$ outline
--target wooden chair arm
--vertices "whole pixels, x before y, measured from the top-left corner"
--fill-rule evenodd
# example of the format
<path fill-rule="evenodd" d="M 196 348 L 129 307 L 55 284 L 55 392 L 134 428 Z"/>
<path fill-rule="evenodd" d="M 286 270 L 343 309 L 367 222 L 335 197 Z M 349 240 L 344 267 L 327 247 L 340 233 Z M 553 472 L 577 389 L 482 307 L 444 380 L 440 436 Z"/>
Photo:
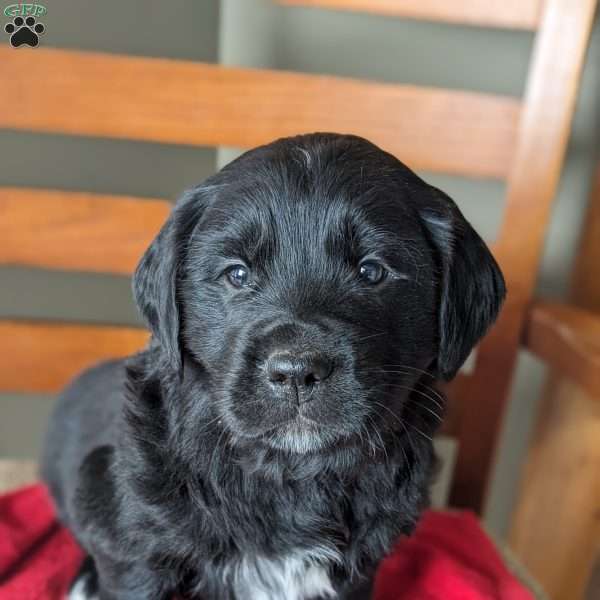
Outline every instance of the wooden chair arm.
<path fill-rule="evenodd" d="M 594 396 L 600 398 L 600 315 L 574 306 L 553 302 L 538 300 L 531 307 L 527 317 L 523 342 L 526 348 L 547 362 L 554 368 L 572 379 Z"/>

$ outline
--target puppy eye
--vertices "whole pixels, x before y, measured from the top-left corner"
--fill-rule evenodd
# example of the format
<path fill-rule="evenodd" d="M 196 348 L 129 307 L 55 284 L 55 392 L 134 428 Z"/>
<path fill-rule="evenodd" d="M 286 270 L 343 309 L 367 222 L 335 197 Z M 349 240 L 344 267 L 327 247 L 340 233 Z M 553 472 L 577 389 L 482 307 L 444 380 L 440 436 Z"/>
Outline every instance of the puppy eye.
<path fill-rule="evenodd" d="M 386 272 L 382 265 L 373 261 L 366 261 L 359 266 L 359 278 L 366 283 L 373 285 L 382 281 Z"/>
<path fill-rule="evenodd" d="M 249 279 L 249 270 L 245 266 L 241 265 L 235 265 L 226 270 L 225 274 L 229 282 L 235 287 L 240 288 L 248 285 Z"/>

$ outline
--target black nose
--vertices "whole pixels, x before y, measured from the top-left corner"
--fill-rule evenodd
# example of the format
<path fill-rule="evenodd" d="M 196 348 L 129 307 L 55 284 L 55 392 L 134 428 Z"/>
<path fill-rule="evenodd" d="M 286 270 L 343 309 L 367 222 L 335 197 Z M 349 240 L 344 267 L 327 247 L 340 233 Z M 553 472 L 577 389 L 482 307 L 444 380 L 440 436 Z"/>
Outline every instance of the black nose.
<path fill-rule="evenodd" d="M 294 385 L 299 388 L 312 386 L 324 380 L 331 374 L 332 368 L 332 363 L 327 357 L 320 353 L 308 353 L 296 354 L 285 352 L 281 352 L 272 355 L 267 361 L 266 368 L 268 378 L 272 383 L 284 386 L 290 386 Z"/>

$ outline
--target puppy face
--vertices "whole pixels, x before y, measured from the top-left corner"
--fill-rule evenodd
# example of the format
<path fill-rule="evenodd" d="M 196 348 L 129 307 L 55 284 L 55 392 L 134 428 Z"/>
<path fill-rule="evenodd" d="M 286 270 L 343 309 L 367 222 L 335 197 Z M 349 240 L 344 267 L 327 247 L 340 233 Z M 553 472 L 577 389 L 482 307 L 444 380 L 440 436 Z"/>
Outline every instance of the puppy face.
<path fill-rule="evenodd" d="M 336 444 L 354 444 L 402 427 L 402 412 L 407 398 L 426 370 L 450 378 L 495 317 L 503 294 L 502 278 L 492 257 L 449 198 L 419 179 L 394 158 L 359 137 L 319 134 L 285 139 L 247 153 L 202 185 L 184 196 L 138 268 L 134 282 L 136 297 L 172 369 L 181 370 L 182 355 L 204 369 L 213 410 L 236 439 L 254 440 L 282 451 L 311 452 Z"/>
<path fill-rule="evenodd" d="M 379 404 L 399 389 L 394 384 L 415 380 L 415 369 L 426 369 L 435 357 L 437 332 L 435 259 L 416 214 L 403 203 L 404 190 L 362 186 L 360 169 L 351 169 L 339 180 L 333 160 L 328 165 L 329 182 L 318 182 L 323 175 L 308 163 L 312 158 L 292 149 L 289 154 L 266 153 L 258 168 L 243 170 L 241 177 L 218 190 L 193 233 L 185 261 L 185 275 L 181 287 L 184 345 L 196 360 L 205 366 L 213 381 L 216 398 L 229 427 L 240 436 L 260 436 L 276 446 L 302 450 L 337 440 L 341 436 L 359 435 L 369 420 L 388 416 Z M 407 394 L 400 388 L 399 398 Z"/>

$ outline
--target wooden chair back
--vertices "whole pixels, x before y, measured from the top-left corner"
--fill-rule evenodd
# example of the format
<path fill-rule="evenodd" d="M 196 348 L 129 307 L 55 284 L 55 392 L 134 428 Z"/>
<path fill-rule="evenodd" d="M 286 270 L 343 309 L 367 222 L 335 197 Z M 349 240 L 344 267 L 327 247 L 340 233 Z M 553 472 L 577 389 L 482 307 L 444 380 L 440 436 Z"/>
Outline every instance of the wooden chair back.
<path fill-rule="evenodd" d="M 571 284 L 569 304 L 536 301 L 526 329 L 525 338 L 529 349 L 547 362 L 551 368 L 539 403 L 538 416 L 532 437 L 531 448 L 524 466 L 519 494 L 515 503 L 509 537 L 511 548 L 553 600 L 596 599 L 600 590 L 600 460 L 600 280 L 592 275 L 597 272 L 600 259 L 600 162 L 597 168 L 575 262 Z"/>
<path fill-rule="evenodd" d="M 478 348 L 474 372 L 460 376 L 451 387 L 447 431 L 459 438 L 459 452 L 452 499 L 455 504 L 481 510 L 525 316 L 535 281 L 550 209 L 560 174 L 596 0 L 373 0 L 281 0 L 281 4 L 377 12 L 394 16 L 538 31 L 523 100 L 505 96 L 276 71 L 235 68 L 181 61 L 41 48 L 32 55 L 7 47 L 0 49 L 0 80 L 7 82 L 0 95 L 0 127 L 18 130 L 151 141 L 179 144 L 249 147 L 286 135 L 322 130 L 354 133 L 370 139 L 415 169 L 508 181 L 503 226 L 492 248 L 506 275 L 509 295 L 498 323 Z M 25 265 L 53 269 L 129 274 L 170 210 L 167 201 L 50 190 L 0 187 L 0 264 Z M 81 368 L 99 360 L 132 352 L 144 345 L 148 333 L 137 329 L 62 323 L 0 320 L 0 389 L 16 392 L 56 392 Z"/>

